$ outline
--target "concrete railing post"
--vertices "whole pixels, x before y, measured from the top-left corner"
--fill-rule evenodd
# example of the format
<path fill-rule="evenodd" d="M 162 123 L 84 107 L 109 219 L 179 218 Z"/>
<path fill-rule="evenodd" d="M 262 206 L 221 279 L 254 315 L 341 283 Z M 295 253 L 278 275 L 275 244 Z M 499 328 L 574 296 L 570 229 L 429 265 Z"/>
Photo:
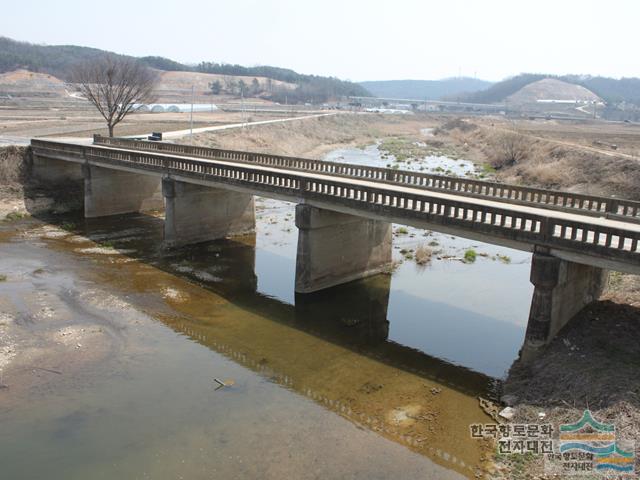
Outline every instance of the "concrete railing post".
<path fill-rule="evenodd" d="M 615 199 L 610 199 L 612 200 L 607 200 L 606 205 L 606 213 L 617 214 L 618 214 L 619 208 L 619 201 Z"/>

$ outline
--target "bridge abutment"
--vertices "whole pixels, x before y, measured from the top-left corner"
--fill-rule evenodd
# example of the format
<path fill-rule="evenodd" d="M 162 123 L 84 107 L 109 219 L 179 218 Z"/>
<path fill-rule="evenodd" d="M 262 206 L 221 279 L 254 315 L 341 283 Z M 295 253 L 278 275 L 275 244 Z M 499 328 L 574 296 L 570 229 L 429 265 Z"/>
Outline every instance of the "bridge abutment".
<path fill-rule="evenodd" d="M 163 178 L 162 183 L 162 189 L 165 200 L 165 212 L 164 243 L 165 247 L 175 247 L 249 233 L 255 231 L 254 195 L 178 181 L 170 178 Z"/>
<path fill-rule="evenodd" d="M 69 182 L 78 181 L 82 182 L 83 176 L 82 164 L 68 161 L 48 158 L 33 154 L 31 162 L 31 175 L 36 181 L 51 184 L 58 184 L 62 185 Z"/>
<path fill-rule="evenodd" d="M 560 330 L 583 308 L 592 302 L 598 299 L 606 284 L 607 270 L 598 267 L 585 265 L 560 259 L 542 251 L 537 251 L 533 253 L 530 281 L 535 285 L 524 344 L 520 353 L 520 358 L 525 362 L 537 356 L 544 347 L 549 344 Z"/>
<path fill-rule="evenodd" d="M 164 206 L 161 191 L 160 177 L 156 176 L 106 168 L 85 164 L 83 168 L 84 176 L 84 205 L 86 218 L 91 218 L 151 210 L 161 210 Z"/>
<path fill-rule="evenodd" d="M 296 225 L 299 229 L 296 268 L 295 291 L 299 293 L 309 293 L 379 273 L 387 269 L 391 263 L 392 241 L 391 223 L 379 221 L 317 208 L 299 203 L 296 207 Z"/>

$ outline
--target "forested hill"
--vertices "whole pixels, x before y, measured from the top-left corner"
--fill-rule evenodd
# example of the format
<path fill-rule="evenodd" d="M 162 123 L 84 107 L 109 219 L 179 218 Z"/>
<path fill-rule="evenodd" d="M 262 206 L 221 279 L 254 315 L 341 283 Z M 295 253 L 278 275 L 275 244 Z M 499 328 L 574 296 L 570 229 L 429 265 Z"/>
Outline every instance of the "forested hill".
<path fill-rule="evenodd" d="M 377 97 L 386 98 L 397 98 L 427 100 L 439 100 L 445 97 L 454 97 L 459 95 L 486 89 L 491 85 L 491 82 L 473 78 L 465 77 L 458 78 L 450 78 L 439 80 L 401 80 L 379 81 L 364 81 L 359 83 Z"/>
<path fill-rule="evenodd" d="M 268 66 L 248 67 L 208 62 L 203 62 L 196 66 L 183 64 L 164 57 L 154 56 L 135 58 L 150 67 L 166 71 L 197 71 L 207 73 L 218 73 L 232 75 L 263 76 L 296 84 L 298 87 L 295 92 L 288 92 L 288 101 L 312 101 L 319 102 L 344 95 L 369 96 L 369 92 L 359 84 L 330 77 L 300 74 L 292 70 Z M 115 53 L 94 48 L 69 45 L 37 45 L 25 42 L 20 42 L 4 37 L 0 37 L 0 73 L 6 72 L 21 68 L 36 72 L 47 73 L 67 81 L 73 66 L 78 63 L 103 57 L 115 56 L 126 57 Z"/>
<path fill-rule="evenodd" d="M 267 66 L 244 67 L 240 65 L 224 64 L 209 62 L 202 62 L 193 68 L 198 72 L 228 75 L 247 76 L 260 76 L 295 84 L 299 86 L 297 94 L 300 98 L 296 98 L 296 93 L 287 93 L 289 100 L 300 101 L 306 99 L 314 101 L 324 101 L 319 98 L 314 98 L 314 92 L 327 92 L 329 97 L 337 98 L 343 96 L 371 96 L 370 92 L 360 84 L 343 80 L 333 77 L 301 74 L 289 69 Z"/>
<path fill-rule="evenodd" d="M 640 105 L 640 78 L 627 78 L 617 79 L 597 76 L 575 75 L 556 76 L 543 74 L 534 74 L 526 73 L 515 76 L 494 84 L 487 89 L 467 94 L 460 97 L 464 101 L 479 103 L 492 103 L 501 102 L 524 87 L 534 82 L 547 78 L 552 78 L 585 87 L 610 104 L 616 104 L 622 101 Z"/>

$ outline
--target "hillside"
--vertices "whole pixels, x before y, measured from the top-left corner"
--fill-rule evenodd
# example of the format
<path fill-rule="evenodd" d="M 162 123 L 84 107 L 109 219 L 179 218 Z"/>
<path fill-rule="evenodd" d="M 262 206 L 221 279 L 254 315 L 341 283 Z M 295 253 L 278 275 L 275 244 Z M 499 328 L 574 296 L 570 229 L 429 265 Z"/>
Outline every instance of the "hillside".
<path fill-rule="evenodd" d="M 467 77 L 451 78 L 439 80 L 402 80 L 380 81 L 364 81 L 359 83 L 375 96 L 385 98 L 399 98 L 429 100 L 439 100 L 445 97 L 454 97 L 461 94 L 483 90 L 490 86 L 492 82 Z"/>
<path fill-rule="evenodd" d="M 0 96 L 20 97 L 25 95 L 43 97 L 67 97 L 68 95 L 63 81 L 49 74 L 36 73 L 21 69 L 15 71 L 0 74 Z"/>
<path fill-rule="evenodd" d="M 225 93 L 238 94 L 242 91 L 245 96 L 256 95 L 268 95 L 273 101 L 304 102 L 324 102 L 345 95 L 369 96 L 369 92 L 361 85 L 331 77 L 301 74 L 292 70 L 269 66 L 247 67 L 209 62 L 202 62 L 196 66 L 182 64 L 173 60 L 158 56 L 130 57 L 94 48 L 69 45 L 38 45 L 17 41 L 4 37 L 0 37 L 0 73 L 22 70 L 52 75 L 64 81 L 69 79 L 71 71 L 76 64 L 105 57 L 121 57 L 132 58 L 152 68 L 167 72 L 176 71 L 223 75 L 219 85 Z M 245 78 L 229 80 L 229 76 Z M 255 88 L 254 78 L 261 87 Z M 229 85 L 225 89 L 225 84 L 232 81 Z"/>
<path fill-rule="evenodd" d="M 547 75 L 535 74 L 523 74 L 506 79 L 492 85 L 486 89 L 461 96 L 464 101 L 476 103 L 495 103 L 502 102 L 508 97 L 514 94 L 527 85 L 534 82 L 548 77 Z"/>
<path fill-rule="evenodd" d="M 196 92 L 205 92 L 210 91 L 210 85 L 215 82 L 220 82 L 221 89 L 226 89 L 228 85 L 242 81 L 247 82 L 250 89 L 254 79 L 260 91 L 268 92 L 271 89 L 278 88 L 282 88 L 290 90 L 295 90 L 296 84 L 275 80 L 265 77 L 251 77 L 237 76 L 185 71 L 166 71 L 160 73 L 160 80 L 157 88 L 160 92 L 167 91 L 182 91 L 189 90 L 193 86 Z"/>
<path fill-rule="evenodd" d="M 579 76 L 568 75 L 563 78 L 564 80 L 581 85 L 590 90 L 609 103 L 616 104 L 620 102 L 626 102 L 640 106 L 640 78 L 628 78 L 614 79 L 605 77 Z"/>
<path fill-rule="evenodd" d="M 590 102 L 598 102 L 602 100 L 591 91 L 582 86 L 566 82 L 552 78 L 546 78 L 529 84 L 507 98 L 510 104 L 528 104 L 535 103 L 542 100 L 553 101 Z"/>
<path fill-rule="evenodd" d="M 624 102 L 640 106 L 640 78 L 627 78 L 617 79 L 611 78 L 573 75 L 557 76 L 541 74 L 533 74 L 525 73 L 504 80 L 495 84 L 484 90 L 471 93 L 461 96 L 462 100 L 477 103 L 497 103 L 501 102 L 527 86 L 544 79 L 553 79 L 586 89 L 609 104 Z"/>

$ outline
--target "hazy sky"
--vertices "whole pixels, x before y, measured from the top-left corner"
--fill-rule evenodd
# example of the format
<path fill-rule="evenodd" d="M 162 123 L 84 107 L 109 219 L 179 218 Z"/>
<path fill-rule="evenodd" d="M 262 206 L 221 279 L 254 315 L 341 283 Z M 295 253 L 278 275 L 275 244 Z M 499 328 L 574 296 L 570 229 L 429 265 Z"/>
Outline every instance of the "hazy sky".
<path fill-rule="evenodd" d="M 5 1 L 0 9 L 0 35 L 35 43 L 85 45 L 133 55 L 160 55 L 184 62 L 196 63 L 203 60 L 251 65 L 265 64 L 291 68 L 300 72 L 336 76 L 350 80 L 431 79 L 462 75 L 494 80 L 523 72 L 598 74 L 616 77 L 640 75 L 640 63 L 637 51 L 640 26 L 640 0 L 438 0 L 376 0 L 360 1 L 338 0 L 211 0 L 155 1 L 20 0 Z"/>

